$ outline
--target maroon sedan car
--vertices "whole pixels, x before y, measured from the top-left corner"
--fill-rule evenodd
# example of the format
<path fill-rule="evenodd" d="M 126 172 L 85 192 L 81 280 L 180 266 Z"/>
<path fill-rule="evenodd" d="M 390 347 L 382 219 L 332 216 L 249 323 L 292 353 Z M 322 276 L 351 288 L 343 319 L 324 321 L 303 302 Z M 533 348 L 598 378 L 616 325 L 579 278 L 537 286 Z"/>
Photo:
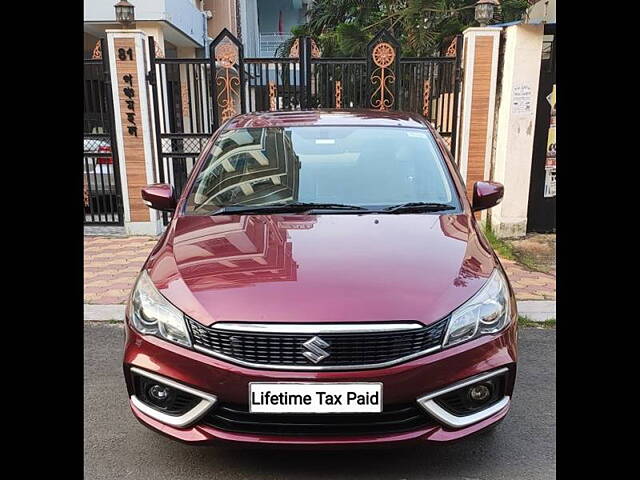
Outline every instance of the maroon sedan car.
<path fill-rule="evenodd" d="M 517 355 L 517 312 L 513 293 L 500 262 L 480 230 L 474 212 L 496 205 L 502 197 L 502 185 L 488 182 L 475 183 L 471 203 L 444 141 L 422 117 L 406 113 L 324 110 L 239 115 L 222 126 L 207 143 L 179 199 L 170 185 L 158 184 L 143 188 L 142 197 L 151 208 L 173 212 L 169 225 L 138 276 L 127 308 L 124 371 L 131 408 L 136 418 L 146 426 L 175 439 L 197 445 L 219 441 L 301 445 L 400 444 L 411 441 L 447 442 L 487 429 L 507 415 L 514 386 Z"/>

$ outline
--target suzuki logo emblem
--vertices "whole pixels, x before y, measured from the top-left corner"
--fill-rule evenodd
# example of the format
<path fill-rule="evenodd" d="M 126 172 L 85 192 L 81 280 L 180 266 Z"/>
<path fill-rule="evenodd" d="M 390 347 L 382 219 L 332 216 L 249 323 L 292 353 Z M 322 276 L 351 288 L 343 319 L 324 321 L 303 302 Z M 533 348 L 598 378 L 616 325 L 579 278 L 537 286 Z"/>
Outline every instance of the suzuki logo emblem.
<path fill-rule="evenodd" d="M 325 341 L 318 336 L 314 336 L 314 337 L 307 341 L 301 345 L 307 350 L 302 352 L 303 356 L 314 363 L 317 363 L 331 355 L 323 349 L 331 345 Z"/>

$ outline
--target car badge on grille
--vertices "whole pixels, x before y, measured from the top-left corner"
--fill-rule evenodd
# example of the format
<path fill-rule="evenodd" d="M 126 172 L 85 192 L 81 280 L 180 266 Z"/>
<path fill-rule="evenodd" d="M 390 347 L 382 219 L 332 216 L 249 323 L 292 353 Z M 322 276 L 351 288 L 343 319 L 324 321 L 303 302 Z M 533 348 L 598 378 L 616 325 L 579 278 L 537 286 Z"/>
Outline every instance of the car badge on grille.
<path fill-rule="evenodd" d="M 314 336 L 314 337 L 307 341 L 301 345 L 307 350 L 302 352 L 303 356 L 304 356 L 309 360 L 316 364 L 330 355 L 327 351 L 323 350 L 331 345 L 325 341 L 318 336 Z"/>

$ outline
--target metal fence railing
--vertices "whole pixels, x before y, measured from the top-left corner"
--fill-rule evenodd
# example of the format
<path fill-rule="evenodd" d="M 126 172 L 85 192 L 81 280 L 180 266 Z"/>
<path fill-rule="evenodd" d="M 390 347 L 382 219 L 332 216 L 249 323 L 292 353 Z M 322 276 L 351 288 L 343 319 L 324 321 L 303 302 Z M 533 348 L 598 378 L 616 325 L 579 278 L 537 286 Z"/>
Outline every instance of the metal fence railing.
<path fill-rule="evenodd" d="M 123 225 L 122 200 L 117 150 L 114 138 L 114 125 L 113 107 L 107 57 L 107 53 L 102 39 L 99 44 L 100 48 L 96 48 L 96 58 L 84 60 L 84 74 L 83 78 L 84 92 L 83 141 L 83 189 L 84 223 L 88 225 Z"/>

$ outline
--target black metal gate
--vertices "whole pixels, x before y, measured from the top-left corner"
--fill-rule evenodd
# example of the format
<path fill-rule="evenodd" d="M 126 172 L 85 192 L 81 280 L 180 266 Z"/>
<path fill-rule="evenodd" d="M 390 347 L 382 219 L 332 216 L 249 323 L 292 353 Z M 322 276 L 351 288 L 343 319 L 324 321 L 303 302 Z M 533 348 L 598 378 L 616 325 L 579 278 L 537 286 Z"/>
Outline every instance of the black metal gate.
<path fill-rule="evenodd" d="M 191 58 L 187 59 L 163 58 L 160 50 L 154 42 L 154 37 L 149 37 L 149 52 L 151 67 L 148 78 L 151 85 L 154 107 L 154 119 L 156 127 L 156 149 L 158 153 L 157 168 L 159 181 L 173 184 L 178 194 L 180 194 L 188 176 L 203 146 L 215 130 L 218 124 L 214 119 L 214 89 L 211 71 L 211 60 L 204 58 Z"/>
<path fill-rule="evenodd" d="M 557 43 L 555 33 L 555 25 L 545 25 L 545 35 L 554 35 L 550 39 L 543 42 L 543 49 L 540 75 L 532 160 L 527 220 L 527 232 L 554 232 L 556 228 L 556 199 L 555 186 L 556 164 L 555 125 L 555 107 L 554 90 L 556 82 L 555 72 Z"/>
<path fill-rule="evenodd" d="M 83 189 L 84 221 L 85 225 L 123 225 L 123 211 L 117 150 L 115 141 L 113 107 L 107 53 L 104 40 L 100 40 L 94 52 L 93 59 L 84 59 L 84 111 L 83 134 L 83 176 L 84 180 Z"/>
<path fill-rule="evenodd" d="M 164 58 L 152 36 L 149 40 L 151 70 L 148 77 L 152 88 L 158 157 L 159 181 L 173 183 L 179 195 L 204 144 L 219 125 L 236 114 L 257 111 L 273 111 L 324 108 L 366 108 L 382 110 L 399 110 L 421 114 L 429 120 L 455 151 L 458 104 L 461 76 L 462 36 L 456 36 L 444 57 L 401 58 L 398 42 L 386 31 L 380 32 L 369 44 L 367 58 L 323 58 L 314 41 L 309 37 L 302 37 L 293 44 L 288 58 L 244 58 L 242 43 L 225 28 L 211 44 L 209 58 L 189 59 Z"/>

